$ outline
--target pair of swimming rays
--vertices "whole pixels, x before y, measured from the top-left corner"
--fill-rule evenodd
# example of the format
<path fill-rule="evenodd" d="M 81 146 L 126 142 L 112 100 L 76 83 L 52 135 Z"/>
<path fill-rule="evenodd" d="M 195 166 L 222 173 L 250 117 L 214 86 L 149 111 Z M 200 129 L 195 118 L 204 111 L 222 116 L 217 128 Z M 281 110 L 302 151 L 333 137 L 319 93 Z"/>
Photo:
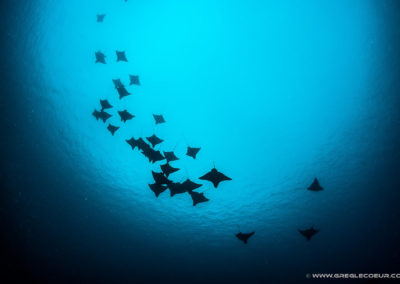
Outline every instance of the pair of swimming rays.
<path fill-rule="evenodd" d="M 149 144 L 142 138 L 135 139 L 134 137 L 125 141 L 131 146 L 132 150 L 138 149 L 153 164 L 160 161 L 166 160 L 166 164 L 160 165 L 161 172 L 151 172 L 155 183 L 149 184 L 149 187 L 157 197 L 169 188 L 171 197 L 177 194 L 187 193 L 191 196 L 194 206 L 200 203 L 208 202 L 210 200 L 204 194 L 195 191 L 203 185 L 196 183 L 187 178 L 184 182 L 175 182 L 169 179 L 170 175 L 181 169 L 173 167 L 170 163 L 180 159 L 171 151 L 164 151 L 162 154 L 159 150 L 155 150 L 156 146 L 165 141 L 154 134 L 144 138 L 151 144 Z M 220 182 L 232 180 L 231 178 L 220 172 L 214 166 L 211 170 L 199 178 L 199 180 L 210 181 L 213 185 L 216 189 Z M 104 110 L 114 108 L 107 99 L 100 100 L 101 109 L 99 111 L 95 109 L 92 114 L 97 120 L 101 119 L 104 123 L 113 116 Z M 120 79 L 113 79 L 114 86 L 118 93 L 120 100 L 125 97 L 131 95 Z M 308 241 L 320 231 L 312 227 L 299 231 Z M 117 111 L 123 124 L 136 117 L 125 109 L 126 110 Z M 254 231 L 249 233 L 238 232 L 235 236 L 246 245 L 249 239 L 256 233 Z M 187 146 L 186 155 L 195 159 L 201 148 Z M 106 64 L 106 55 L 98 50 L 95 54 L 95 63 Z M 126 52 L 116 50 L 116 62 L 128 62 Z M 319 191 L 323 190 L 316 177 L 313 182 L 307 189 L 311 191 Z M 162 114 L 152 114 L 156 125 L 161 124 L 166 122 Z M 129 75 L 130 85 L 141 85 L 138 75 Z M 120 127 L 109 123 L 107 128 L 113 136 Z M 106 15 L 100 13 L 97 17 L 97 22 L 102 23 Z"/>
<path fill-rule="evenodd" d="M 128 60 L 125 51 L 120 51 L 116 50 L 116 61 L 119 62 L 128 62 Z M 106 64 L 106 56 L 103 52 L 99 51 L 97 51 L 96 53 L 95 51 L 96 63 Z"/>
<path fill-rule="evenodd" d="M 311 226 L 310 228 L 303 230 L 298 230 L 300 234 L 304 236 L 307 240 L 308 241 L 310 241 L 313 236 L 319 232 L 319 230 L 313 228 L 315 227 Z M 235 235 L 237 238 L 245 244 L 247 244 L 250 237 L 252 237 L 255 233 L 254 231 L 249 233 L 244 233 L 240 232 Z"/>

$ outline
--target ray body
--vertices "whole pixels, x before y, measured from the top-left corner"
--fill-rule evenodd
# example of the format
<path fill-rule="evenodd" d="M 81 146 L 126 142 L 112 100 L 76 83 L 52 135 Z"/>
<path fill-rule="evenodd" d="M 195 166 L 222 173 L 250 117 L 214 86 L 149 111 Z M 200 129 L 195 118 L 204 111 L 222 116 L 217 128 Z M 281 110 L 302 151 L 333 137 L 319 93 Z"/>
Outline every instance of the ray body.
<path fill-rule="evenodd" d="M 321 187 L 319 182 L 317 178 L 315 178 L 313 182 L 307 189 L 311 191 L 322 191 L 323 189 L 323 187 Z"/>
<path fill-rule="evenodd" d="M 120 127 L 115 126 L 111 124 L 109 124 L 107 128 L 111 133 L 114 137 L 114 134 Z"/>
<path fill-rule="evenodd" d="M 152 136 L 148 137 L 145 138 L 149 141 L 147 142 L 150 142 L 153 148 L 157 145 L 163 142 L 164 140 L 161 139 L 154 134 Z"/>
<path fill-rule="evenodd" d="M 194 182 L 189 179 L 185 179 L 187 180 L 182 183 L 182 184 L 188 192 L 192 192 L 192 191 L 197 189 L 201 187 L 202 185 L 203 184 L 198 184 Z"/>
<path fill-rule="evenodd" d="M 95 63 L 99 63 L 106 64 L 105 58 L 107 57 L 102 53 L 103 52 L 98 51 L 96 52 L 95 53 L 96 60 Z"/>
<path fill-rule="evenodd" d="M 160 166 L 160 167 L 162 171 L 166 176 L 167 177 L 171 174 L 177 171 L 179 171 L 179 168 L 176 168 L 172 167 L 167 161 L 167 163 Z"/>
<path fill-rule="evenodd" d="M 175 155 L 173 151 L 165 151 L 163 152 L 165 157 L 167 160 L 167 162 L 170 162 L 175 161 L 180 159 Z"/>
<path fill-rule="evenodd" d="M 204 196 L 204 193 L 191 192 L 189 193 L 191 197 L 193 202 L 193 206 L 195 206 L 199 203 L 209 202 L 208 201 L 210 200 Z"/>
<path fill-rule="evenodd" d="M 116 51 L 117 58 L 117 62 L 121 62 L 120 61 L 124 62 L 128 62 L 125 51 Z"/>
<path fill-rule="evenodd" d="M 136 85 L 140 86 L 141 84 L 139 78 L 139 76 L 135 75 L 129 75 L 130 81 L 130 85 Z"/>
<path fill-rule="evenodd" d="M 124 121 L 122 122 L 126 123 L 126 121 L 130 120 L 135 117 L 135 116 L 130 113 L 126 110 L 122 110 L 124 111 L 118 111 L 119 117 L 120 115 L 121 121 Z"/>
<path fill-rule="evenodd" d="M 100 104 L 102 108 L 100 109 L 103 110 L 107 109 L 112 108 L 112 105 L 107 101 L 109 100 L 100 100 Z"/>
<path fill-rule="evenodd" d="M 102 23 L 104 21 L 105 15 L 106 14 L 100 14 L 96 15 L 96 18 L 98 23 Z"/>
<path fill-rule="evenodd" d="M 224 181 L 233 180 L 220 172 L 214 167 L 212 170 L 199 178 L 201 180 L 206 180 L 212 182 L 215 188 L 217 188 L 220 182 Z"/>
<path fill-rule="evenodd" d="M 253 236 L 255 233 L 256 232 L 246 233 L 238 232 L 240 233 L 236 234 L 236 237 L 240 240 L 245 244 L 247 244 L 249 238 Z"/>
<path fill-rule="evenodd" d="M 157 197 L 163 192 L 167 189 L 167 186 L 157 183 L 152 183 L 154 184 L 149 184 L 150 189 L 154 192 L 155 196 Z"/>
<path fill-rule="evenodd" d="M 155 120 L 155 124 L 161 124 L 166 122 L 163 116 L 164 115 L 159 115 L 153 114 L 153 116 Z"/>
<path fill-rule="evenodd" d="M 317 230 L 313 228 L 313 225 L 311 228 L 303 230 L 298 230 L 300 234 L 304 236 L 307 240 L 308 241 L 310 241 L 313 236 L 317 234 L 320 230 Z"/>
<path fill-rule="evenodd" d="M 199 152 L 201 148 L 187 147 L 187 150 L 186 155 L 192 157 L 194 159 L 196 159 L 196 156 L 198 152 Z"/>

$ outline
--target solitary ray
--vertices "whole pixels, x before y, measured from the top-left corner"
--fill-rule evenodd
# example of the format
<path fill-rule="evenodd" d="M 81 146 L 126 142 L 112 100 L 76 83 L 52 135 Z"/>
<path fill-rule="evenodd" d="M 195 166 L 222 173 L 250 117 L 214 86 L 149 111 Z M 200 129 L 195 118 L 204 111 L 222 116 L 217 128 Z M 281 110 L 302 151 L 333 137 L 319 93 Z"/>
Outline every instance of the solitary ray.
<path fill-rule="evenodd" d="M 122 98 L 127 96 L 132 94 L 130 93 L 129 93 L 123 85 L 121 86 L 117 88 L 116 88 L 119 94 L 119 98 L 122 99 Z"/>
<path fill-rule="evenodd" d="M 170 182 L 167 184 L 170 191 L 170 195 L 173 196 L 176 194 L 180 194 L 188 192 L 187 191 L 183 185 L 182 183 L 176 182 Z"/>
<path fill-rule="evenodd" d="M 189 193 L 198 188 L 202 186 L 202 184 L 198 184 L 194 182 L 189 179 L 186 180 L 186 181 L 182 183 L 182 184 Z"/>
<path fill-rule="evenodd" d="M 244 244 L 247 244 L 249 238 L 255 234 L 255 232 L 248 233 L 244 233 L 238 232 L 240 233 L 236 234 L 236 236 L 239 240 L 243 241 Z"/>
<path fill-rule="evenodd" d="M 152 171 L 152 175 L 156 183 L 161 184 L 169 184 L 171 181 L 166 177 L 165 176 L 162 172 L 156 172 Z"/>
<path fill-rule="evenodd" d="M 128 62 L 127 58 L 126 57 L 125 51 L 116 51 L 117 58 L 117 62 L 121 61 Z"/>
<path fill-rule="evenodd" d="M 112 79 L 113 83 L 115 88 L 119 88 L 124 86 L 121 81 L 120 79 Z"/>
<path fill-rule="evenodd" d="M 135 116 L 131 114 L 126 110 L 122 111 L 118 111 L 119 116 L 120 116 L 122 122 L 123 120 L 124 124 L 126 121 L 131 119 L 135 117 Z"/>
<path fill-rule="evenodd" d="M 191 195 L 193 202 L 193 206 L 196 206 L 196 204 L 206 202 L 210 200 L 204 196 L 204 193 L 190 192 L 189 194 Z"/>
<path fill-rule="evenodd" d="M 224 181 L 233 180 L 220 172 L 214 167 L 212 170 L 201 177 L 198 179 L 205 180 L 212 182 L 215 188 L 217 188 L 220 182 Z"/>
<path fill-rule="evenodd" d="M 114 134 L 120 127 L 115 126 L 111 124 L 109 124 L 107 128 L 111 133 L 113 136 Z"/>
<path fill-rule="evenodd" d="M 155 184 L 149 184 L 150 189 L 154 192 L 155 196 L 157 197 L 163 192 L 167 189 L 167 186 L 157 183 L 153 183 Z"/>
<path fill-rule="evenodd" d="M 165 175 L 167 177 L 171 174 L 177 171 L 179 171 L 179 168 L 176 168 L 172 167 L 167 161 L 167 163 L 160 166 L 160 167 L 162 171 Z"/>
<path fill-rule="evenodd" d="M 145 138 L 151 143 L 151 144 L 153 148 L 157 145 L 163 142 L 164 140 L 161 139 L 154 134 L 152 136 L 148 137 Z"/>
<path fill-rule="evenodd" d="M 96 119 L 97 120 L 101 117 L 101 113 L 95 109 L 92 114 Z"/>
<path fill-rule="evenodd" d="M 173 151 L 165 152 L 165 151 L 163 152 L 165 157 L 167 159 L 167 163 L 168 162 L 179 160 L 178 156 L 177 158 Z"/>
<path fill-rule="evenodd" d="M 196 156 L 198 152 L 199 152 L 201 148 L 188 147 L 187 150 L 187 151 L 186 155 L 192 157 L 194 159 L 196 159 Z"/>
<path fill-rule="evenodd" d="M 96 59 L 95 63 L 99 63 L 106 64 L 105 59 L 106 56 L 102 53 L 102 52 L 99 51 L 95 52 L 95 54 Z"/>
<path fill-rule="evenodd" d="M 109 100 L 100 100 L 100 103 L 102 108 L 101 110 L 112 108 L 112 105 L 107 101 Z"/>
<path fill-rule="evenodd" d="M 106 14 L 98 14 L 97 17 L 97 22 L 103 22 L 105 15 Z"/>
<path fill-rule="evenodd" d="M 155 123 L 158 124 L 164 123 L 166 122 L 162 115 L 157 115 L 153 114 L 154 120 L 155 118 Z"/>
<path fill-rule="evenodd" d="M 140 83 L 139 76 L 131 75 L 129 75 L 130 79 L 130 85 L 140 85 L 138 86 L 142 85 Z"/>
<path fill-rule="evenodd" d="M 317 178 L 315 178 L 313 182 L 307 189 L 313 191 L 319 191 L 323 190 L 323 187 L 321 187 Z"/>
<path fill-rule="evenodd" d="M 311 228 L 304 230 L 298 230 L 300 233 L 301 234 L 308 240 L 306 241 L 310 241 L 313 236 L 319 232 L 319 230 L 314 229 L 313 226 Z"/>
<path fill-rule="evenodd" d="M 99 117 L 104 123 L 113 115 L 111 115 L 108 113 L 102 110 L 102 111 L 99 112 Z"/>

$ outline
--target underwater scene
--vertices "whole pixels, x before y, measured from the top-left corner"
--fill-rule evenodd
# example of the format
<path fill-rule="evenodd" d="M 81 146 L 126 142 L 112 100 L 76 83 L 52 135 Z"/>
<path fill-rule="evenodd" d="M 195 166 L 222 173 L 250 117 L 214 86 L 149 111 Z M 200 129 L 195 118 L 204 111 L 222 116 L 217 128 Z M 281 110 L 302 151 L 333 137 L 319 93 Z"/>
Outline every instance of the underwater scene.
<path fill-rule="evenodd" d="M 0 283 L 369 283 L 400 283 L 400 2 L 392 0 L 283 1 L 239 0 L 33 0 L 6 1 L 1 2 L 0 183 L 0 220 L 2 225 L 0 243 Z"/>

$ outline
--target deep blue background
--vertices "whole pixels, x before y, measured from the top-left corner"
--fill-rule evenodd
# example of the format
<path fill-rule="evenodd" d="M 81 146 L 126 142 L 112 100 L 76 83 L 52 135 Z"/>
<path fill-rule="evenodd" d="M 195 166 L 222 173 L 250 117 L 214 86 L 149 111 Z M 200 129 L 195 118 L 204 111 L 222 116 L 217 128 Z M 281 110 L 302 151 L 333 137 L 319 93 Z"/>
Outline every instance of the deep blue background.
<path fill-rule="evenodd" d="M 398 273 L 399 251 L 400 97 L 400 5 L 395 1 L 279 1 L 128 1 L 44 1 L 3 1 L 1 12 L 1 94 L 0 99 L 1 139 L 1 280 L 61 283 L 205 283 L 288 283 L 317 282 L 304 278 L 308 272 L 344 273 L 349 272 Z M 179 181 L 189 177 L 195 180 L 215 165 L 234 179 L 215 190 L 206 183 L 202 188 L 211 201 L 193 208 L 187 195 L 171 198 L 165 194 L 156 199 L 146 184 L 151 182 L 151 167 L 139 153 L 132 153 L 124 139 L 134 136 L 149 136 L 154 132 L 166 141 L 160 150 L 175 149 L 181 160 L 174 164 L 182 169 L 174 178 Z M 91 115 L 100 98 L 107 98 L 119 109 L 126 108 L 138 116 L 112 136 Z M 110 79 L 120 78 L 127 84 L 129 74 L 140 74 L 143 86 L 130 89 L 134 95 L 119 101 Z M 322 231 L 308 243 L 296 230 L 313 225 Z M 256 233 L 246 247 L 233 236 L 239 229 Z M 183 157 L 187 144 L 203 147 L 196 161 Z M 326 190 L 316 193 L 305 190 L 316 175 Z M 94 53 L 101 49 L 107 56 L 107 65 L 94 65 Z M 154 126 L 151 113 L 163 113 L 168 121 L 164 126 Z M 115 63 L 115 49 L 126 50 L 129 63 Z M 95 20 L 96 13 L 107 13 L 103 24 L 97 24 Z M 114 109 L 112 123 L 120 125 Z"/>

